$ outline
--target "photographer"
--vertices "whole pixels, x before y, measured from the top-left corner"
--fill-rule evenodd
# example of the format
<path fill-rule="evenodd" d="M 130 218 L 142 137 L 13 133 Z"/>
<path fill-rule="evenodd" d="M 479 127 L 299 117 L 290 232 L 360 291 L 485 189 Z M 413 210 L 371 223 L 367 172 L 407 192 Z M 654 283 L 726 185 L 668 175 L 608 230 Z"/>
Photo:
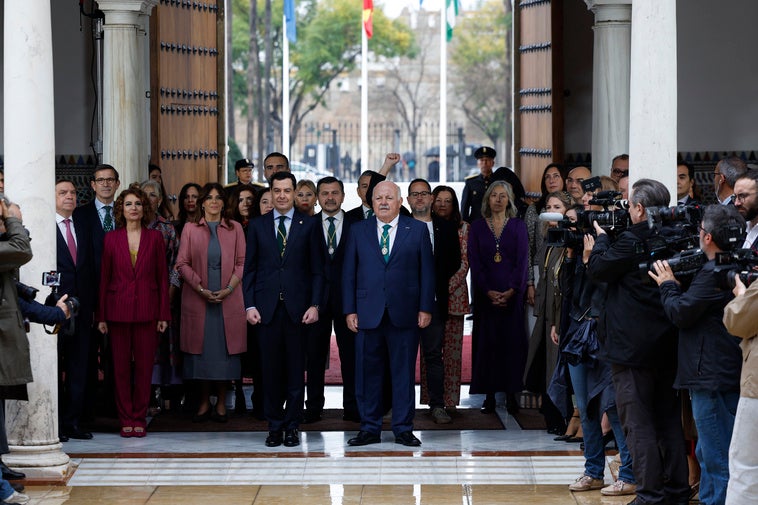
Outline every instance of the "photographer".
<path fill-rule="evenodd" d="M 673 385 L 676 368 L 676 329 L 664 314 L 656 284 L 644 282 L 638 272 L 638 264 L 648 256 L 648 240 L 657 232 L 648 226 L 646 209 L 655 206 L 669 206 L 670 194 L 662 183 L 648 179 L 640 179 L 634 184 L 630 195 L 629 210 L 632 225 L 612 243 L 605 231 L 595 222 L 597 238 L 588 263 L 588 274 L 593 281 L 607 283 L 606 307 L 601 316 L 600 325 L 606 338 L 600 357 L 611 364 L 617 406 L 632 458 L 637 486 L 635 504 L 688 503 L 689 490 L 684 441 L 680 417 L 680 403 Z"/>
<path fill-rule="evenodd" d="M 706 504 L 724 504 L 728 479 L 728 452 L 739 394 L 739 377 L 741 362 L 739 339 L 729 334 L 722 321 L 724 308 L 733 297 L 730 291 L 718 288 L 719 282 L 715 270 L 717 253 L 732 250 L 735 234 L 744 234 L 745 221 L 733 206 L 712 205 L 706 208 L 699 230 L 700 248 L 709 260 L 694 276 L 688 289 L 684 292 L 667 261 L 656 261 L 650 275 L 660 287 L 660 296 L 666 316 L 679 328 L 678 365 L 674 388 L 689 390 L 694 418 L 698 433 L 696 455 L 701 468 L 699 499 Z M 736 242 L 738 246 L 742 244 L 741 236 Z"/>
<path fill-rule="evenodd" d="M 730 505 L 750 505 L 758 503 L 758 422 L 758 345 L 758 318 L 755 314 L 758 310 L 758 282 L 752 283 L 748 289 L 738 276 L 735 279 L 734 298 L 724 309 L 723 322 L 727 330 L 732 334 L 742 339 L 740 344 L 743 358 L 740 382 L 740 396 L 737 407 L 731 444 L 729 450 L 729 480 L 725 504 Z"/>

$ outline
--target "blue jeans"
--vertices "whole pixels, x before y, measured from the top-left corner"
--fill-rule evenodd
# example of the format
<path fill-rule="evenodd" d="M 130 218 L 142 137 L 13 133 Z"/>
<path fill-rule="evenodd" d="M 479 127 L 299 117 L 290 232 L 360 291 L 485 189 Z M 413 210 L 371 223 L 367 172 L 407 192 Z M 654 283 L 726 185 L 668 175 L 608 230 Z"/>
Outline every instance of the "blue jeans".
<path fill-rule="evenodd" d="M 588 405 L 587 365 L 583 363 L 568 366 L 575 395 L 577 408 L 579 409 L 584 441 L 585 469 L 585 474 L 597 479 L 603 479 L 605 464 L 605 455 L 601 422 L 603 412 L 599 412 L 599 402 L 595 401 Z M 622 463 L 619 472 L 619 479 L 627 483 L 634 484 L 635 480 L 632 467 L 632 459 L 627 447 L 623 430 L 616 408 L 614 407 L 606 412 L 613 430 Z"/>
<path fill-rule="evenodd" d="M 696 449 L 696 455 L 701 467 L 700 488 L 700 500 L 707 505 L 724 505 L 726 498 L 726 491 L 729 478 L 728 466 L 729 462 L 728 456 L 739 396 L 739 391 L 725 392 L 702 390 L 690 390 L 690 396 L 692 404 L 692 410 L 698 433 L 698 439 Z"/>
<path fill-rule="evenodd" d="M 9 482 L 5 480 L 0 478 L 0 500 L 4 500 L 8 498 L 13 494 L 14 490 L 11 486 Z"/>

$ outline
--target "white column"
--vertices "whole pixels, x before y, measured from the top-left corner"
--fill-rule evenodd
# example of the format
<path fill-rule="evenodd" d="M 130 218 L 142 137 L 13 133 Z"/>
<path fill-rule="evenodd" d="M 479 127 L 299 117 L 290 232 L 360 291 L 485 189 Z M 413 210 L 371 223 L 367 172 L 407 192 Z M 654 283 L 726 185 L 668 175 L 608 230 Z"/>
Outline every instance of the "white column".
<path fill-rule="evenodd" d="M 631 45 L 631 0 L 585 0 L 588 7 L 595 15 L 593 64 L 592 156 L 593 175 L 609 175 L 612 158 L 620 154 L 628 153 L 629 145 L 630 67 Z"/>
<path fill-rule="evenodd" d="M 676 0 L 634 0 L 632 14 L 631 80 L 630 91 L 630 184 L 641 178 L 652 178 L 661 182 L 669 189 L 674 203 L 676 196 L 677 115 L 677 52 Z"/>
<path fill-rule="evenodd" d="M 104 32 L 103 70 L 103 162 L 114 166 L 119 171 L 123 189 L 130 183 L 145 178 L 149 154 L 147 150 L 149 126 L 145 112 L 146 93 L 145 76 L 150 63 L 145 60 L 145 18 L 159 0 L 100 0 L 97 5 L 105 13 Z"/>
<path fill-rule="evenodd" d="M 56 269 L 55 219 L 54 196 L 55 161 L 53 68 L 51 10 L 51 0 L 5 0 L 4 5 L 4 108 L 5 186 L 7 196 L 21 206 L 24 224 L 32 234 L 33 260 L 21 269 L 22 281 L 39 288 L 42 272 Z M 34 381 L 28 385 L 29 402 L 8 401 L 6 405 L 6 425 L 11 453 L 2 457 L 7 465 L 21 470 L 30 478 L 61 480 L 69 471 L 69 457 L 62 451 L 58 436 L 57 337 L 45 334 L 41 326 L 33 323 L 29 338 Z"/>

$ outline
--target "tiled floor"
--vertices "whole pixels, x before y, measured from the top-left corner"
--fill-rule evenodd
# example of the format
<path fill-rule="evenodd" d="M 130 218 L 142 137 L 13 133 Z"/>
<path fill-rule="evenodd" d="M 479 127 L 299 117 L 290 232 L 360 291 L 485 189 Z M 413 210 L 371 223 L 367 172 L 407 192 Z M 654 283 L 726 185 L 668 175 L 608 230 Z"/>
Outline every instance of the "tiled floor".
<path fill-rule="evenodd" d="M 348 447 L 345 441 L 355 433 L 335 432 L 301 432 L 302 443 L 299 447 L 270 449 L 264 446 L 265 433 L 150 433 L 145 439 L 123 439 L 114 434 L 97 434 L 92 441 L 72 441 L 63 445 L 77 467 L 66 486 L 26 486 L 33 504 L 131 504 L 292 505 L 448 505 L 518 504 L 567 505 L 627 504 L 633 497 L 607 498 L 597 491 L 571 494 L 566 486 L 582 473 L 583 461 L 578 445 L 552 441 L 552 436 L 540 431 L 523 431 L 500 407 L 498 411 L 507 429 L 480 431 L 440 430 L 416 432 L 424 444 L 419 448 L 409 448 L 395 444 L 391 433 L 385 432 L 381 444 L 358 448 Z M 463 392 L 462 407 L 477 408 L 483 399 Z M 327 407 L 339 405 L 339 388 L 329 388 Z"/>

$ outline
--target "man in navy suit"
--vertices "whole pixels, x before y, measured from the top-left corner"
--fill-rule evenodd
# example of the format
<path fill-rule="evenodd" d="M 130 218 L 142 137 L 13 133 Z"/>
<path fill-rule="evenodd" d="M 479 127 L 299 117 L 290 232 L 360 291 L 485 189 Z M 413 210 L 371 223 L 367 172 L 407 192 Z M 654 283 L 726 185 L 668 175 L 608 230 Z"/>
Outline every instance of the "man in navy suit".
<path fill-rule="evenodd" d="M 299 445 L 298 429 L 303 407 L 305 356 L 305 326 L 317 322 L 324 286 L 323 269 L 324 261 L 321 251 L 319 222 L 293 209 L 296 178 L 289 172 L 277 172 L 272 175 L 271 190 L 275 210 L 251 220 L 248 229 L 247 247 L 243 282 L 247 321 L 253 325 L 260 325 L 258 331 L 264 382 L 264 414 L 270 429 L 265 444 L 271 448 L 283 444 L 289 447 Z"/>
<path fill-rule="evenodd" d="M 350 222 L 341 207 L 344 200 L 344 185 L 339 179 L 330 176 L 320 179 L 317 184 L 317 195 L 322 211 L 315 216 L 321 231 L 320 242 L 322 253 L 326 263 L 325 274 L 326 287 L 318 322 L 312 327 L 307 342 L 307 398 L 304 419 L 307 424 L 320 421 L 324 402 L 324 383 L 325 365 L 329 352 L 333 326 L 339 351 L 343 388 L 343 419 L 356 422 L 360 421 L 355 395 L 355 334 L 347 328 L 346 322 L 342 309 L 342 288 L 341 281 L 345 247 L 349 234 Z"/>
<path fill-rule="evenodd" d="M 60 180 L 55 184 L 56 212 L 57 271 L 61 274 L 59 293 L 79 298 L 80 306 L 78 315 L 61 328 L 58 341 L 61 370 L 65 372 L 65 380 L 62 384 L 61 397 L 60 432 L 61 438 L 92 439 L 91 433 L 82 430 L 79 425 L 85 398 L 85 388 L 89 363 L 91 327 L 95 300 L 95 288 L 92 235 L 81 220 L 72 218 L 76 205 L 76 188 L 72 181 Z"/>
<path fill-rule="evenodd" d="M 424 224 L 400 214 L 402 199 L 399 186 L 386 180 L 377 185 L 373 193 L 373 208 L 376 215 L 353 224 L 345 253 L 343 272 L 343 308 L 348 328 L 356 333 L 356 396 L 361 417 L 361 428 L 357 436 L 347 441 L 352 447 L 380 442 L 382 418 L 382 388 L 386 362 L 389 363 L 392 387 L 392 428 L 396 442 L 408 446 L 417 446 L 422 443 L 412 434 L 415 400 L 415 363 L 419 342 L 419 328 L 425 328 L 430 324 L 435 301 L 434 264 L 428 230 Z"/>

